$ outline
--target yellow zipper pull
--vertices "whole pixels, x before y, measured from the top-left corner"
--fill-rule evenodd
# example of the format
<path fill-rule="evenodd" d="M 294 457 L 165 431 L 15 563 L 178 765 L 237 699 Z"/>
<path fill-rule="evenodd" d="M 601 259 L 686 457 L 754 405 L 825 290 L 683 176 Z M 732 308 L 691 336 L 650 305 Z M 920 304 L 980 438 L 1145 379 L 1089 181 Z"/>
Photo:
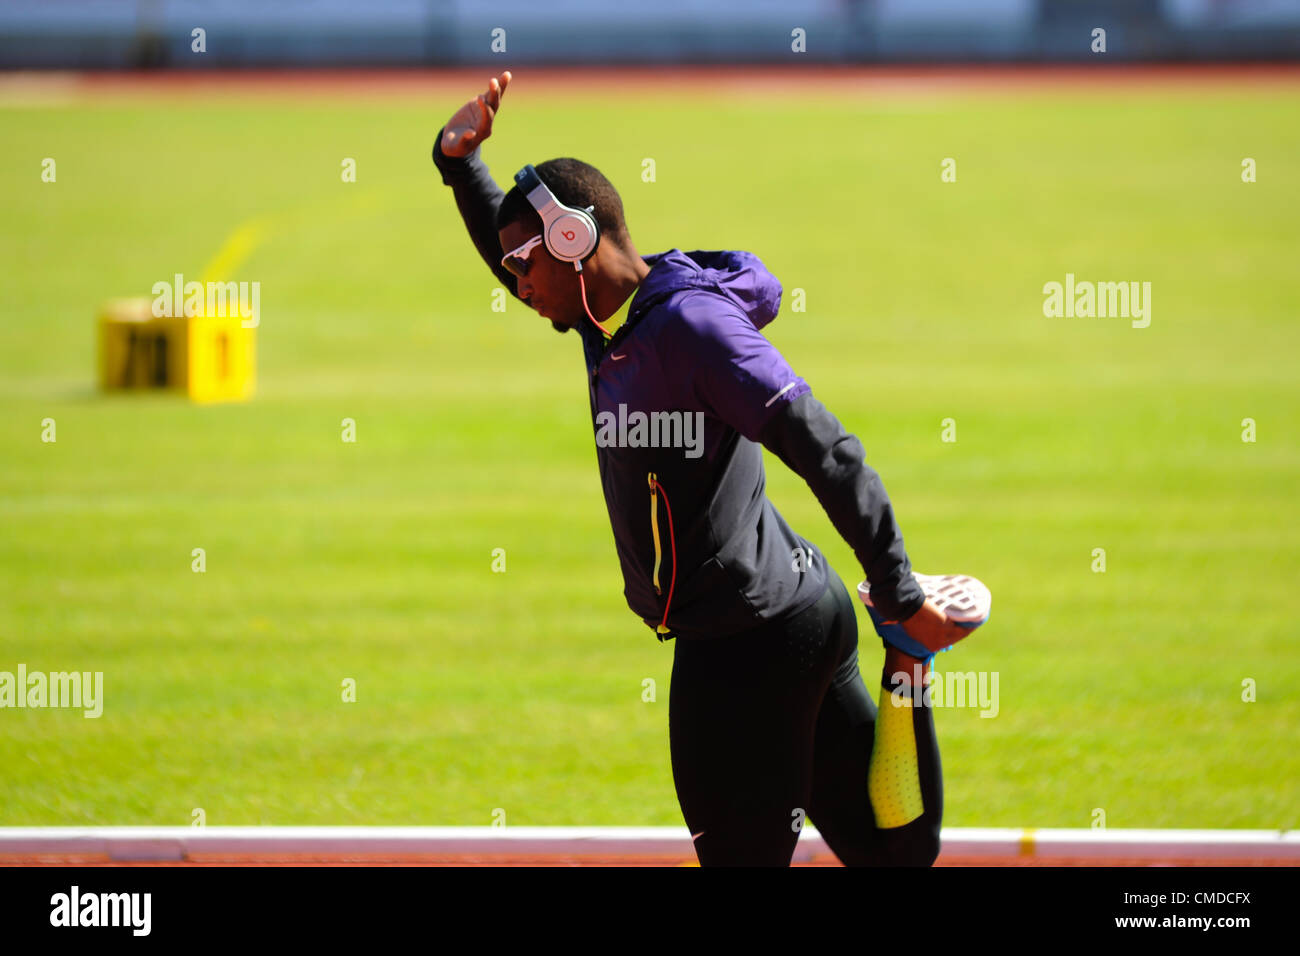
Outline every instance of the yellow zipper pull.
<path fill-rule="evenodd" d="M 655 558 L 652 576 L 652 582 L 657 595 L 662 595 L 658 577 L 661 561 L 661 545 L 657 521 L 657 478 L 653 472 L 648 475 L 648 482 L 650 490 L 650 517 L 654 544 Z"/>

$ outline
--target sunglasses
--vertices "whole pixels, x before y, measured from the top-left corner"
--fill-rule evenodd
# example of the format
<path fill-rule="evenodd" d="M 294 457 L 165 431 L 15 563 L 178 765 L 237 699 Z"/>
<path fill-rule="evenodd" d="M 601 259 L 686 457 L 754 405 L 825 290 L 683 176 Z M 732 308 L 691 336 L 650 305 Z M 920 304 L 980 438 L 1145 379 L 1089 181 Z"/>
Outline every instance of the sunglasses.
<path fill-rule="evenodd" d="M 504 268 L 517 277 L 522 277 L 526 275 L 529 267 L 532 250 L 543 242 L 543 235 L 539 234 L 503 256 L 501 263 Z"/>

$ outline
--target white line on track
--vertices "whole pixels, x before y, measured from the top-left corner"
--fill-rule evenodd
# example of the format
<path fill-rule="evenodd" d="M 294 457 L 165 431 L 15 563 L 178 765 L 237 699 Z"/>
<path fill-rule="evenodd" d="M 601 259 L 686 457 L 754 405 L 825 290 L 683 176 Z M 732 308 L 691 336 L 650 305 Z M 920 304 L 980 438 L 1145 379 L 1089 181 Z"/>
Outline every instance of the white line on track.
<path fill-rule="evenodd" d="M 58 827 L 50 828 L 0 827 L 0 862 L 7 856 L 58 855 L 100 855 L 119 861 L 182 860 L 193 854 L 219 854 L 255 857 L 290 854 L 441 855 L 669 855 L 694 856 L 689 830 L 680 827 Z M 1172 830 L 945 828 L 942 832 L 943 853 L 950 856 L 979 855 L 1031 857 L 1037 859 L 1096 857 L 1112 861 L 1128 859 L 1250 859 L 1300 862 L 1300 831 L 1252 830 Z M 794 859 L 797 863 L 829 855 L 822 837 L 810 826 L 803 831 Z"/>

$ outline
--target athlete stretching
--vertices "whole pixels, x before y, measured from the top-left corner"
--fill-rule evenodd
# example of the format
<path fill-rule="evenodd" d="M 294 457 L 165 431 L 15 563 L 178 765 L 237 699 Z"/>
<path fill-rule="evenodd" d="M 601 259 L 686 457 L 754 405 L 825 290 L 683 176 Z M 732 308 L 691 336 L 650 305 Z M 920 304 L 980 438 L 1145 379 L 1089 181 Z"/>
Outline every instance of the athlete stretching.
<path fill-rule="evenodd" d="M 577 329 L 582 341 L 600 472 L 629 605 L 662 639 L 675 638 L 669 714 L 671 759 L 678 800 L 702 864 L 789 864 L 805 814 L 845 865 L 931 865 L 938 854 L 942 803 L 941 767 L 930 707 L 921 692 L 933 653 L 954 644 L 981 620 L 947 615 L 914 577 L 888 497 L 862 450 L 759 331 L 778 313 L 782 287 L 755 256 L 745 252 L 669 252 L 641 257 L 632 244 L 617 191 L 594 167 L 563 158 L 523 169 L 508 194 L 496 185 L 479 155 L 511 77 L 507 71 L 452 116 L 435 141 L 433 157 L 479 252 L 502 284 L 563 332 Z M 847 588 L 810 543 L 792 531 L 767 498 L 760 443 L 805 480 L 866 571 L 870 612 L 886 645 L 878 712 L 858 672 L 856 617 Z M 698 447 L 682 447 L 691 420 L 704 424 Z"/>

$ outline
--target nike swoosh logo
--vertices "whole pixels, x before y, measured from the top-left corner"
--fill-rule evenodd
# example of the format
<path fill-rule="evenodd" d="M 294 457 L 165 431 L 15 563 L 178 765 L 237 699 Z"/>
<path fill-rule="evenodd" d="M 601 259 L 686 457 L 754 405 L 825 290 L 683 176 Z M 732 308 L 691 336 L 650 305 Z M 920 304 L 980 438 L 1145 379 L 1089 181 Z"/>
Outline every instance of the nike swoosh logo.
<path fill-rule="evenodd" d="M 611 358 L 616 361 L 626 358 L 626 354 L 621 354 L 611 353 Z"/>

